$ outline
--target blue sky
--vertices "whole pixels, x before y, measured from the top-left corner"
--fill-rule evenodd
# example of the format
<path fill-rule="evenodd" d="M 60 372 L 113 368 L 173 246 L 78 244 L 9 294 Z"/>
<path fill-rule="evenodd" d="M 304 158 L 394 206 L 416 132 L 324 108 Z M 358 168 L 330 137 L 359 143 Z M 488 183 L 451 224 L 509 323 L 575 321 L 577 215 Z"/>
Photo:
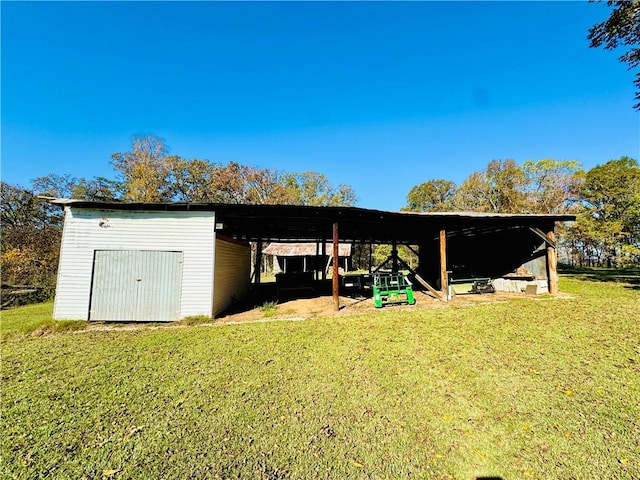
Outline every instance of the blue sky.
<path fill-rule="evenodd" d="M 624 155 L 640 158 L 640 115 L 634 109 L 633 73 L 616 59 L 620 53 L 588 48 L 587 28 L 609 17 L 607 5 L 582 2 L 180 2 L 2 2 L 2 180 L 28 187 L 32 178 L 49 173 L 115 177 L 109 163 L 112 152 L 128 150 L 132 134 L 152 133 L 165 139 L 173 154 L 224 163 L 230 161 L 288 172 L 315 170 L 325 174 L 333 184 L 347 183 L 355 189 L 361 207 L 398 211 L 404 205 L 410 187 L 438 177 L 460 183 L 474 171 L 484 169 L 491 159 L 577 159 L 586 169 Z"/>

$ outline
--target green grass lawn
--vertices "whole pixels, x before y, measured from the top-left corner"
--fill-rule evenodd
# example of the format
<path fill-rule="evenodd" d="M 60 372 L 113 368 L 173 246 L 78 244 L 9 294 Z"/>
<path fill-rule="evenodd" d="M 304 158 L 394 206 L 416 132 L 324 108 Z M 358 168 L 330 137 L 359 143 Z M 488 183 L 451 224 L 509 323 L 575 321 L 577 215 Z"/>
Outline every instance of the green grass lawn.
<path fill-rule="evenodd" d="M 500 477 L 506 479 L 640 479 L 640 292 L 635 277 L 618 282 L 586 277 L 564 277 L 560 286 L 570 297 L 519 298 L 488 304 L 407 311 L 393 306 L 365 315 L 299 321 L 234 325 L 75 331 L 75 322 L 59 329 L 38 327 L 51 316 L 51 303 L 2 312 L 2 478 L 163 478 L 360 479 Z"/>

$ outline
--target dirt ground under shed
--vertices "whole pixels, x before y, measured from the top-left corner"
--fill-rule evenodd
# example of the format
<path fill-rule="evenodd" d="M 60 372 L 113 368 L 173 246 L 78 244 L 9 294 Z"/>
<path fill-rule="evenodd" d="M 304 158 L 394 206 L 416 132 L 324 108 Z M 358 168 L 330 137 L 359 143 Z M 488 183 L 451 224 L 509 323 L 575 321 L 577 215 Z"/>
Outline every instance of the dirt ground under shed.
<path fill-rule="evenodd" d="M 419 292 L 414 292 L 416 301 L 415 305 L 401 304 L 386 305 L 381 308 L 375 308 L 372 297 L 364 298 L 340 297 L 340 310 L 335 312 L 332 296 L 326 295 L 286 300 L 236 312 L 231 312 L 216 319 L 216 323 L 239 323 L 261 321 L 290 320 L 302 320 L 322 317 L 341 316 L 381 312 L 382 311 L 412 311 L 422 309 L 432 309 L 469 306 L 486 303 L 503 302 L 511 298 L 528 298 L 532 300 L 550 298 L 546 296 L 496 292 L 492 294 L 472 294 L 456 295 L 448 302 L 442 302 L 429 295 Z"/>
<path fill-rule="evenodd" d="M 413 293 L 417 302 L 413 305 L 403 304 L 386 305 L 381 308 L 376 308 L 371 297 L 356 297 L 340 296 L 340 311 L 334 310 L 332 295 L 324 294 L 310 296 L 306 298 L 281 299 L 278 303 L 272 300 L 264 302 L 261 297 L 254 297 L 238 308 L 208 322 L 197 321 L 198 324 L 227 325 L 257 322 L 290 321 L 300 321 L 318 318 L 367 314 L 375 315 L 384 312 L 416 311 L 427 309 L 460 308 L 482 304 L 505 302 L 515 298 L 527 298 L 533 301 L 541 301 L 559 298 L 571 298 L 570 294 L 562 294 L 552 297 L 545 295 L 529 295 L 522 293 L 508 293 L 498 292 L 491 294 L 471 294 L 455 295 L 449 302 L 442 302 L 420 290 Z M 194 324 L 187 319 L 183 321 L 164 323 L 116 323 L 102 322 L 92 323 L 85 329 L 76 333 L 98 330 L 129 330 L 167 328 L 182 328 Z"/>

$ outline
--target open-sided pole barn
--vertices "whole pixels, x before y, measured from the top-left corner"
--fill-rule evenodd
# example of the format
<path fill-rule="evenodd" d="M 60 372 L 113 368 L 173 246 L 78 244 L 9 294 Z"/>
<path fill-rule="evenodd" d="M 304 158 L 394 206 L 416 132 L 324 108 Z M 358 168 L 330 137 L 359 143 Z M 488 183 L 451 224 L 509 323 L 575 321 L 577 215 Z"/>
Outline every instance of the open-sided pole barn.
<path fill-rule="evenodd" d="M 333 239 L 332 254 L 338 257 L 338 243 L 362 243 L 418 246 L 420 262 L 417 271 L 421 279 L 435 291 L 446 292 L 451 272 L 460 268 L 482 277 L 499 278 L 524 265 L 529 265 L 546 284 L 550 293 L 557 293 L 556 250 L 554 231 L 556 222 L 576 220 L 573 215 L 522 215 L 459 213 L 399 213 L 348 207 L 321 207 L 278 205 L 234 205 L 226 204 L 90 202 L 75 200 L 59 199 L 52 202 L 66 209 L 54 313 L 55 318 L 140 321 L 159 320 L 170 321 L 190 315 L 217 315 L 248 291 L 251 259 L 250 241 L 260 246 L 265 242 L 324 242 L 328 237 Z M 339 307 L 337 261 L 334 268 L 333 292 L 335 306 Z"/>

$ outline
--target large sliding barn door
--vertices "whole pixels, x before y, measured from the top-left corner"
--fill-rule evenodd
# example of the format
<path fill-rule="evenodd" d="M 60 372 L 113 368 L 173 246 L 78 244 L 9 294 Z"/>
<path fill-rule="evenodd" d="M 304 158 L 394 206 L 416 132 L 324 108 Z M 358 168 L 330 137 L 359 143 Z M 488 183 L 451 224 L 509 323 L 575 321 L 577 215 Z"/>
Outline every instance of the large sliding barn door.
<path fill-rule="evenodd" d="M 97 250 L 94 255 L 94 261 L 90 312 L 89 319 L 96 321 L 171 321 L 179 319 L 183 256 L 183 252 L 163 251 Z"/>

